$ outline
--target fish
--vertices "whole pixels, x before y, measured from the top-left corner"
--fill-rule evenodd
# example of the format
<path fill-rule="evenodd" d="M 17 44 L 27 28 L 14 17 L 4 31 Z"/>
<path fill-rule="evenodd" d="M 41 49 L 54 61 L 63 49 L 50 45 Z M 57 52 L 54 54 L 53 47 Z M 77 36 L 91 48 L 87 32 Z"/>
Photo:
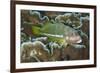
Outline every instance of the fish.
<path fill-rule="evenodd" d="M 33 26 L 32 27 L 32 32 L 34 36 L 41 37 L 41 36 L 44 37 L 42 36 L 47 37 L 49 43 L 50 42 L 55 42 L 62 45 L 66 45 L 65 46 L 69 44 L 78 44 L 82 42 L 82 38 L 81 37 L 77 31 L 78 30 L 76 30 L 73 28 L 69 26 L 62 24 L 64 23 L 58 23 L 56 22 L 54 23 L 49 22 L 45 24 L 41 27 Z"/>

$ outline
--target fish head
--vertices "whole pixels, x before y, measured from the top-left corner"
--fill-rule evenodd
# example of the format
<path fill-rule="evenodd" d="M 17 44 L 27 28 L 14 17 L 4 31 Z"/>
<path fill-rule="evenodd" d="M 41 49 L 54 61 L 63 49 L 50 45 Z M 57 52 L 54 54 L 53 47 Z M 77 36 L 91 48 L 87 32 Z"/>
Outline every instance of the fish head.
<path fill-rule="evenodd" d="M 81 37 L 78 33 L 77 31 L 72 31 L 74 32 L 69 32 L 65 37 L 66 42 L 70 44 L 77 44 L 82 42 L 82 38 Z"/>

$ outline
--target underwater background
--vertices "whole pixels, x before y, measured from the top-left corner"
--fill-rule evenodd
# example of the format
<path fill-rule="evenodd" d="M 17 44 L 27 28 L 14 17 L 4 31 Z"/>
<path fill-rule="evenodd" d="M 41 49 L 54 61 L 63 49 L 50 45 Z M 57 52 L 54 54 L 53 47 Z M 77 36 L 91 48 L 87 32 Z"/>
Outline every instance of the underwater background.
<path fill-rule="evenodd" d="M 21 37 L 20 35 L 21 43 L 20 41 L 21 46 L 20 50 L 21 52 L 21 56 L 20 58 L 22 63 L 35 62 L 39 62 L 56 61 L 61 61 L 84 60 L 89 59 L 89 28 L 90 24 L 89 23 L 90 17 L 89 13 L 71 12 L 62 12 L 48 11 L 30 10 L 21 10 Z"/>

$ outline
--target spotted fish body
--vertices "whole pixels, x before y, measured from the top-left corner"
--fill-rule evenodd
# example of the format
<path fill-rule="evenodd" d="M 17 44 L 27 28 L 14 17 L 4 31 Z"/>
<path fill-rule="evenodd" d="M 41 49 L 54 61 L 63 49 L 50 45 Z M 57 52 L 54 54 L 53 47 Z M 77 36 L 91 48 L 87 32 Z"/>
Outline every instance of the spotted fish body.
<path fill-rule="evenodd" d="M 49 23 L 44 24 L 44 26 L 40 28 L 41 27 L 34 26 L 32 27 L 32 31 L 34 35 L 39 36 L 46 36 L 47 37 L 49 42 L 53 41 L 51 42 L 57 42 L 58 44 L 67 43 L 71 44 L 76 43 L 80 43 L 82 40 L 80 36 L 77 31 L 69 26 L 67 26 L 62 23 L 53 23 L 47 22 Z"/>

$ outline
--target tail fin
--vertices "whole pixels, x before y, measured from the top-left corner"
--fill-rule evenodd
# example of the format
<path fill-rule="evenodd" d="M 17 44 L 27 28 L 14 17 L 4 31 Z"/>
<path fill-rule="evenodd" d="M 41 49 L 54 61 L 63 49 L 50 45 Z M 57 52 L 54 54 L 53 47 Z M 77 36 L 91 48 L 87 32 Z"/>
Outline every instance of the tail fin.
<path fill-rule="evenodd" d="M 41 32 L 40 31 L 40 27 L 34 26 L 32 26 L 32 33 L 36 36 L 40 36 Z"/>

